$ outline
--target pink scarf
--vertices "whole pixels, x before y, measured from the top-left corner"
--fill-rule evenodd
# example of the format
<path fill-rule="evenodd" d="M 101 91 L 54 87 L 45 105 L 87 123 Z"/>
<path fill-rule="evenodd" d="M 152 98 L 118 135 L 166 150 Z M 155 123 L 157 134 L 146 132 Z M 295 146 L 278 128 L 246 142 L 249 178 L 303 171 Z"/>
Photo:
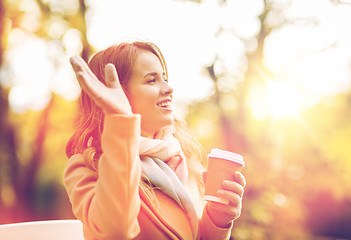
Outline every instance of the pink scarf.
<path fill-rule="evenodd" d="M 142 137 L 140 139 L 139 153 L 141 160 L 141 168 L 144 173 L 155 186 L 172 198 L 182 207 L 187 214 L 188 218 L 193 230 L 193 236 L 195 240 L 196 238 L 198 230 L 198 217 L 190 197 L 185 187 L 188 179 L 188 172 L 185 158 L 182 151 L 180 143 L 173 135 L 174 131 L 174 127 L 168 127 L 163 129 L 157 133 L 154 139 Z"/>
<path fill-rule="evenodd" d="M 167 164 L 175 173 L 180 180 L 184 185 L 187 183 L 188 177 L 188 173 L 186 161 L 182 151 L 181 146 L 178 140 L 173 135 L 174 131 L 174 127 L 167 127 L 157 132 L 154 139 L 144 137 L 140 137 L 139 148 L 139 155 L 143 155 L 151 157 L 155 157 L 161 160 Z"/>

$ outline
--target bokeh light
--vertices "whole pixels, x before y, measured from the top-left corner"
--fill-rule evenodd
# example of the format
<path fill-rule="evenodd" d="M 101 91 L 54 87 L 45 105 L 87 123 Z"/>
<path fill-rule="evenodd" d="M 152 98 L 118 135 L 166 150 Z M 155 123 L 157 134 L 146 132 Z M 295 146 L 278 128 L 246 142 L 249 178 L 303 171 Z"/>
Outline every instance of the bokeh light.
<path fill-rule="evenodd" d="M 5 11 L 1 45 L 3 50 L 0 68 L 1 111 L 0 120 L 3 127 L 0 136 L 0 222 L 10 222 L 56 218 L 74 218 L 61 180 L 66 161 L 65 145 L 75 129 L 79 105 L 77 100 L 81 91 L 69 63 L 69 56 L 82 54 L 88 60 L 95 52 L 127 38 L 149 39 L 157 44 L 164 54 L 168 66 L 170 83 L 174 89 L 175 115 L 186 123 L 190 133 L 209 151 L 213 146 L 244 154 L 246 164 L 243 173 L 247 179 L 242 215 L 236 222 L 231 236 L 235 239 L 350 239 L 351 210 L 350 163 L 351 109 L 351 44 L 351 1 L 312 0 L 308 1 L 264 0 L 200 0 L 133 0 L 123 1 L 101 0 L 5 0 Z"/>

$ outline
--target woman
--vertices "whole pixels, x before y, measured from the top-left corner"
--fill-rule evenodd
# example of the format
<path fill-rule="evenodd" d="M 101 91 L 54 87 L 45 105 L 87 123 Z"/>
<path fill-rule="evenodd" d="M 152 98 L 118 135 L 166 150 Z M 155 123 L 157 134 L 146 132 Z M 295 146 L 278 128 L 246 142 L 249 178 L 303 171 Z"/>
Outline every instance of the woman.
<path fill-rule="evenodd" d="M 203 188 L 199 166 L 203 158 L 199 146 L 178 125 L 174 120 L 171 106 L 173 90 L 168 83 L 167 69 L 162 53 L 154 43 L 138 41 L 114 45 L 96 54 L 89 62 L 89 67 L 80 57 L 71 57 L 71 63 L 82 88 L 81 102 L 82 106 L 82 114 L 78 128 L 68 143 L 66 152 L 70 159 L 65 170 L 64 181 L 76 217 L 83 222 L 85 239 L 228 239 L 235 219 L 240 216 L 242 197 L 246 180 L 241 173 L 233 173 L 233 181 L 225 181 L 222 189 L 218 191 L 218 195 L 231 201 L 228 205 L 211 202 L 206 203 L 205 207 L 200 206 L 189 194 L 201 196 Z M 203 209 L 202 215 L 196 212 L 195 207 Z"/>

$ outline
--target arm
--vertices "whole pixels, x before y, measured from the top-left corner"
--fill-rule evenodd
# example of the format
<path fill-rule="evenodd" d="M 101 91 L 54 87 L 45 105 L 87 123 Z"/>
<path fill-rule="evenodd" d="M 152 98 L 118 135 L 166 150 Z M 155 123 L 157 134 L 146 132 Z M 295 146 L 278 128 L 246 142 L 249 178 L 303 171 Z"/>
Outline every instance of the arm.
<path fill-rule="evenodd" d="M 207 202 L 203 211 L 202 219 L 200 221 L 200 232 L 202 240 L 207 239 L 229 239 L 231 234 L 231 230 L 233 226 L 233 222 L 239 217 L 241 213 L 242 203 L 242 199 L 246 182 L 245 177 L 239 172 L 234 173 L 234 180 L 226 180 L 223 182 L 222 189 L 218 190 L 217 195 L 223 198 L 227 198 L 230 203 L 227 205 L 219 203 L 209 201 Z M 206 171 L 203 176 L 205 182 L 206 180 Z"/>
<path fill-rule="evenodd" d="M 223 228 L 221 227 L 216 226 L 213 221 L 210 217 L 207 210 L 207 206 L 205 206 L 201 219 L 200 218 L 199 229 L 201 238 L 199 239 L 204 240 L 211 240 L 215 239 L 218 240 L 226 239 L 230 239 L 231 231 L 233 225 L 233 221 L 229 226 Z"/>
<path fill-rule="evenodd" d="M 77 56 L 71 58 L 71 64 L 81 87 L 105 113 L 104 129 L 101 139 L 103 154 L 99 162 L 97 173 L 88 169 L 85 165 L 82 156 L 72 157 L 66 169 L 65 176 L 65 184 L 76 216 L 83 222 L 84 230 L 86 237 L 97 239 L 109 239 L 113 238 L 124 239 L 135 237 L 140 232 L 137 218 L 140 207 L 140 200 L 138 192 L 140 177 L 140 160 L 138 154 L 138 142 L 140 135 L 140 116 L 132 113 L 130 104 L 120 84 L 115 67 L 111 64 L 105 65 L 105 78 L 106 86 L 100 82 L 82 58 Z"/>
<path fill-rule="evenodd" d="M 70 159 L 65 171 L 64 180 L 74 213 L 83 223 L 85 236 L 89 238 L 98 239 L 128 239 L 136 237 L 140 230 L 137 219 L 140 207 L 140 200 L 138 192 L 140 177 L 140 161 L 138 153 L 138 139 L 140 135 L 140 116 L 106 115 L 104 129 L 102 136 L 102 141 L 103 155 L 99 161 L 98 172 L 93 171 L 85 166 L 83 156 L 81 155 L 75 155 Z"/>

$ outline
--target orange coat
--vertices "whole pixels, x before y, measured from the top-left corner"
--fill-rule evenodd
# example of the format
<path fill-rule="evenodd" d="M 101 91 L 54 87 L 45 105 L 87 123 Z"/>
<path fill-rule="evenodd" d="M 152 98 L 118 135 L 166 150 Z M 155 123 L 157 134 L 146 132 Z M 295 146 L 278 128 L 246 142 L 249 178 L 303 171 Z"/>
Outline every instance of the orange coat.
<path fill-rule="evenodd" d="M 103 154 L 98 164 L 98 172 L 86 166 L 83 154 L 73 155 L 68 162 L 64 175 L 64 183 L 70 199 L 75 216 L 83 222 L 85 240 L 100 239 L 189 239 L 193 238 L 190 224 L 184 211 L 173 199 L 159 190 L 155 190 L 155 194 L 158 204 L 151 204 L 151 200 L 139 186 L 141 173 L 140 159 L 138 154 L 140 130 L 140 115 L 127 116 L 119 115 L 106 115 L 101 141 Z M 231 228 L 218 228 L 211 220 L 204 209 L 199 225 L 198 239 L 229 239 Z"/>

